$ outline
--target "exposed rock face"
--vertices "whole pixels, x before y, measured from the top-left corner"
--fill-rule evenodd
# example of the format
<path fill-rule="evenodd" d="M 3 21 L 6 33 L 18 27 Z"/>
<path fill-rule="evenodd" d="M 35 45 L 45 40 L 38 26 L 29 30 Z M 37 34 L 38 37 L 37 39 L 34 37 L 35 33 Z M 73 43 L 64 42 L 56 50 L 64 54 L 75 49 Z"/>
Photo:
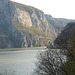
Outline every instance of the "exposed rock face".
<path fill-rule="evenodd" d="M 22 10 L 18 8 L 17 7 L 16 12 L 14 16 L 15 20 L 16 21 L 27 27 L 27 26 L 31 27 L 32 25 L 31 18 L 28 12 Z"/>
<path fill-rule="evenodd" d="M 52 21 L 51 18 L 46 17 L 46 16 L 41 10 L 28 6 L 16 3 L 11 1 L 5 0 L 0 0 L 0 48 L 15 47 L 17 48 L 18 47 L 28 47 L 43 46 L 47 44 L 49 40 L 54 41 L 54 40 L 57 36 L 57 31 L 56 27 L 58 27 L 54 24 L 51 23 L 57 21 L 55 20 Z M 54 19 L 53 17 L 52 19 Z"/>
<path fill-rule="evenodd" d="M 54 28 L 57 33 L 58 34 L 62 33 L 61 32 L 67 24 L 67 23 L 71 22 L 75 22 L 75 20 L 72 20 L 60 18 L 53 18 L 53 17 L 49 15 L 45 15 L 47 19 L 47 20 Z"/>

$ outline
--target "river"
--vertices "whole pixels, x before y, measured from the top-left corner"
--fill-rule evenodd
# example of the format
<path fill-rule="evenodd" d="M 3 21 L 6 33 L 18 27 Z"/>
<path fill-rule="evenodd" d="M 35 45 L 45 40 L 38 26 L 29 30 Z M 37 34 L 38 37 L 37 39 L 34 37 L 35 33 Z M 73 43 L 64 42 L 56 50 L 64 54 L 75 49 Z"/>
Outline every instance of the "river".
<path fill-rule="evenodd" d="M 0 71 L 1 73 L 8 72 L 13 72 L 14 74 L 15 75 L 32 75 L 33 71 L 34 73 L 35 66 L 35 62 L 37 62 L 37 61 L 36 57 L 39 52 L 39 51 L 43 51 L 47 49 L 43 48 L 36 48 L 34 49 L 21 50 L 11 51 L 0 51 Z"/>

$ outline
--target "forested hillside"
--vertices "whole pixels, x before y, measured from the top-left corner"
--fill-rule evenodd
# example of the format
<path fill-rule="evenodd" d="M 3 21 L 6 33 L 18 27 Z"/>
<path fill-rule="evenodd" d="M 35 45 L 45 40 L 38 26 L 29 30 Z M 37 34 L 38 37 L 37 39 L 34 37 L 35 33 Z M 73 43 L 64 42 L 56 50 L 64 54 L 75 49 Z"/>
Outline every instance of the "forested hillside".
<path fill-rule="evenodd" d="M 74 40 L 74 37 L 75 37 L 75 22 L 68 23 L 67 25 L 61 33 L 56 39 L 54 42 L 55 44 L 58 45 L 59 47 L 66 48 L 66 47 L 69 47 L 69 43 L 71 38 L 72 39 L 73 38 L 73 40 Z M 75 41 L 72 41 L 75 42 Z M 73 36 L 74 36 L 74 37 Z"/>

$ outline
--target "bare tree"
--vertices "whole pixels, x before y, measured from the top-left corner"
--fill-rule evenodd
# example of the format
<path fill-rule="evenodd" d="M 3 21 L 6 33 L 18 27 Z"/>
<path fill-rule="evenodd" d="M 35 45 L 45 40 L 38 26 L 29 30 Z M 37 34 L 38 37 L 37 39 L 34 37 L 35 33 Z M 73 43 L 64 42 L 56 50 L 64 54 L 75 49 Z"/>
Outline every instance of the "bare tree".
<path fill-rule="evenodd" d="M 67 74 L 64 68 L 63 69 L 64 63 L 66 60 L 66 56 L 62 54 L 61 50 L 55 50 L 57 51 L 53 50 L 50 49 L 50 50 L 45 51 L 40 53 L 37 58 L 38 60 L 37 64 L 36 62 L 36 67 L 35 71 L 37 74 L 38 75 L 64 75 L 62 74 L 66 75 L 67 75 Z"/>

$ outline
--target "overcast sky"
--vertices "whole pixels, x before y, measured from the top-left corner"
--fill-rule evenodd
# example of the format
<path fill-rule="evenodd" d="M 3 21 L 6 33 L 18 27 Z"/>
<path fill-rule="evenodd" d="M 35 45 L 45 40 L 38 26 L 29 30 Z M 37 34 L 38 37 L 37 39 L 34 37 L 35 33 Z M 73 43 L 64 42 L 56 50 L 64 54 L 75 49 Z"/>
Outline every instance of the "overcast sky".
<path fill-rule="evenodd" d="M 64 18 L 71 19 L 75 19 L 75 0 L 13 0 L 13 1 L 21 3 L 27 5 L 35 7 L 42 10 L 45 14 L 49 14 L 56 18 Z"/>

